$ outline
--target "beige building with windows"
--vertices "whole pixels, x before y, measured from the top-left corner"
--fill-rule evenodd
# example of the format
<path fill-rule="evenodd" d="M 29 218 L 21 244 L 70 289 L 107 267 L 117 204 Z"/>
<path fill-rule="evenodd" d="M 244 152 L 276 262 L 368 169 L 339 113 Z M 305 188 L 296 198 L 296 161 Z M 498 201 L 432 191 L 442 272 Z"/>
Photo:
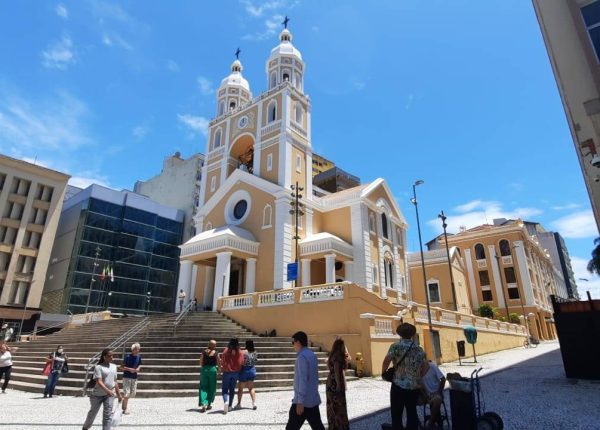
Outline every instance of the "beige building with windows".
<path fill-rule="evenodd" d="M 597 224 L 600 228 L 600 0 L 533 0 L 534 6 L 565 111 L 567 119 Z"/>
<path fill-rule="evenodd" d="M 322 156 L 317 154 L 313 154 L 312 167 L 313 177 L 319 174 L 327 171 L 334 167 L 335 167 L 335 163 L 327 159 Z"/>
<path fill-rule="evenodd" d="M 289 289 L 294 285 L 287 277 L 289 263 L 299 261 L 297 287 L 351 280 L 386 299 L 389 291 L 400 299 L 407 298 L 407 272 L 405 254 L 406 221 L 384 179 L 321 197 L 314 196 L 312 191 L 313 165 L 311 139 L 311 105 L 303 86 L 305 65 L 300 52 L 292 45 L 292 34 L 286 29 L 280 33 L 280 43 L 272 51 L 266 62 L 267 91 L 253 98 L 249 83 L 242 77 L 242 63 L 237 59 L 232 65 L 230 75 L 223 80 L 217 92 L 217 116 L 210 122 L 198 212 L 195 216 L 197 235 L 182 245 L 179 287 L 208 308 L 216 309 L 218 297 L 261 291 Z M 290 212 L 293 207 L 292 184 L 300 187 L 302 213 L 298 219 L 298 239 L 294 240 L 296 225 Z"/>
<path fill-rule="evenodd" d="M 39 312 L 39 307 L 49 261 L 69 176 L 59 172 L 9 157 L 0 154 L 0 319 L 13 324 L 16 333 L 22 319 L 28 320 L 32 315 Z"/>
<path fill-rule="evenodd" d="M 426 282 L 430 305 L 444 309 L 453 310 L 470 315 L 472 311 L 471 300 L 464 262 L 459 247 L 453 247 L 449 250 L 451 265 L 448 264 L 448 257 L 445 247 L 425 252 L 423 254 L 425 264 Z M 411 294 L 411 300 L 417 303 L 426 303 L 421 256 L 420 252 L 408 253 L 408 264 L 410 276 Z M 452 290 L 452 281 L 454 282 L 454 294 Z M 452 280 L 450 275 L 450 266 L 452 271 Z M 456 297 L 456 310 L 455 308 L 454 297 Z"/>
<path fill-rule="evenodd" d="M 552 316 L 552 308 L 550 295 L 554 294 L 564 298 L 568 297 L 564 280 L 561 273 L 553 264 L 547 250 L 542 247 L 535 235 L 530 235 L 521 219 L 501 225 L 483 225 L 448 236 L 448 242 L 451 247 L 457 247 L 463 256 L 472 307 L 475 314 L 480 304 L 488 304 L 494 307 L 503 318 L 507 317 L 507 312 L 527 316 L 532 335 L 544 339 L 551 339 L 556 337 Z M 430 246 L 439 250 L 445 246 L 443 236 Z"/>

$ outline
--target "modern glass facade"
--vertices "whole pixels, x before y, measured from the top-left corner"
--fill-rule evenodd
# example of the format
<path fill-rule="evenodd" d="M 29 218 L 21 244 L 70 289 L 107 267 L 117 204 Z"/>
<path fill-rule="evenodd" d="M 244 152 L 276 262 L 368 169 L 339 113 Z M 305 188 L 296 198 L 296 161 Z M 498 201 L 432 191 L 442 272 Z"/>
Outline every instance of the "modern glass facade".
<path fill-rule="evenodd" d="M 63 309 L 76 313 L 91 312 L 107 309 L 119 313 L 173 312 L 177 290 L 178 265 L 183 222 L 127 205 L 121 205 L 90 197 L 78 203 L 80 213 L 63 298 Z"/>

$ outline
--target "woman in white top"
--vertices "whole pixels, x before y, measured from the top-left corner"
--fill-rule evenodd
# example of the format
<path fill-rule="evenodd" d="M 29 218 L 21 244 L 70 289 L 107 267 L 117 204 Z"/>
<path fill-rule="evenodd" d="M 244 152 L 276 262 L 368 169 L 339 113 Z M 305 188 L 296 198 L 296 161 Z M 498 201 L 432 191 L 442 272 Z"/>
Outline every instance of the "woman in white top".
<path fill-rule="evenodd" d="M 92 425 L 101 405 L 103 406 L 103 430 L 111 430 L 111 422 L 114 399 L 115 395 L 121 403 L 122 396 L 118 386 L 117 375 L 117 366 L 112 363 L 113 359 L 113 353 L 109 348 L 102 350 L 100 359 L 94 370 L 94 378 L 96 382 L 90 398 L 91 407 L 87 415 L 83 428 L 84 430 L 88 430 Z"/>
<path fill-rule="evenodd" d="M 4 382 L 2 386 L 2 394 L 4 394 L 10 380 L 11 373 L 12 367 L 12 359 L 11 350 L 6 343 L 2 342 L 0 345 L 0 381 L 4 375 Z M 18 348 L 13 348 L 14 351 Z"/>

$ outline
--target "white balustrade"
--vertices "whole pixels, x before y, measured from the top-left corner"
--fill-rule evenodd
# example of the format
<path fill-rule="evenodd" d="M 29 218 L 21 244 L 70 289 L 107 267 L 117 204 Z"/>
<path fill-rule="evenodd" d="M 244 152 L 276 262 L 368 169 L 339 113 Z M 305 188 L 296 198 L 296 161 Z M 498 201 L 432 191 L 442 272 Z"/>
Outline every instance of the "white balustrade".
<path fill-rule="evenodd" d="M 223 302 L 222 309 L 238 309 L 249 308 L 253 307 L 253 295 L 240 295 L 238 296 L 231 296 L 223 298 Z"/>
<path fill-rule="evenodd" d="M 294 303 L 294 290 L 285 290 L 283 291 L 275 291 L 263 293 L 259 293 L 258 307 L 270 306 L 290 304 Z"/>
<path fill-rule="evenodd" d="M 486 328 L 487 328 L 487 319 L 479 317 L 476 317 L 475 320 L 475 327 Z"/>
<path fill-rule="evenodd" d="M 302 288 L 300 296 L 300 302 L 310 302 L 343 299 L 344 295 L 344 284 L 334 284 L 332 285 L 327 285 L 311 287 Z"/>
<path fill-rule="evenodd" d="M 442 311 L 441 314 L 441 321 L 445 323 L 454 324 L 456 324 L 456 313 L 451 311 Z"/>
<path fill-rule="evenodd" d="M 301 127 L 301 125 L 293 121 L 290 121 L 290 128 L 298 133 L 303 136 L 306 137 L 307 135 L 306 131 Z"/>
<path fill-rule="evenodd" d="M 385 337 L 394 336 L 392 328 L 392 319 L 375 318 L 374 325 L 375 330 L 374 335 L 376 337 Z"/>
<path fill-rule="evenodd" d="M 281 128 L 281 120 L 277 120 L 262 128 L 261 131 L 261 137 L 266 135 L 277 130 Z"/>

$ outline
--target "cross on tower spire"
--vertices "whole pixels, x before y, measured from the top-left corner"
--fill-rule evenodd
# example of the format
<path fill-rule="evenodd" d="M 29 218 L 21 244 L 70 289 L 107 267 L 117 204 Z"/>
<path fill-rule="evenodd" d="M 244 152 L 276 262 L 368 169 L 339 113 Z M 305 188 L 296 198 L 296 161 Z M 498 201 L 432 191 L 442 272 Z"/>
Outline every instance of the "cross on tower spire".
<path fill-rule="evenodd" d="M 283 26 L 284 24 L 284 28 L 287 29 L 288 23 L 290 20 L 291 19 L 286 16 L 288 15 L 286 15 L 282 23 Z"/>
<path fill-rule="evenodd" d="M 238 47 L 235 53 L 233 54 L 237 57 L 235 58 L 239 60 L 239 56 L 241 52 L 240 48 Z"/>

